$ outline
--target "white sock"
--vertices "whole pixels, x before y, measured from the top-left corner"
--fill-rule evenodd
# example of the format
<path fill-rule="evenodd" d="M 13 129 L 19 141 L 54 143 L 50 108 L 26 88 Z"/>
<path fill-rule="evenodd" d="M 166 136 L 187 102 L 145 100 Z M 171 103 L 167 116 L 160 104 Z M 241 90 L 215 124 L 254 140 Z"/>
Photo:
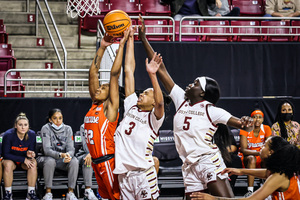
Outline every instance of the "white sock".
<path fill-rule="evenodd" d="M 28 186 L 28 192 L 29 194 L 32 189 L 34 192 L 35 188 L 36 187 L 32 187 Z"/>
<path fill-rule="evenodd" d="M 87 188 L 86 187 L 85 192 L 89 192 L 93 189 L 90 188 Z"/>
<path fill-rule="evenodd" d="M 12 187 L 5 187 L 5 191 L 9 191 L 9 193 L 12 193 Z"/>
<path fill-rule="evenodd" d="M 248 187 L 248 191 L 254 192 L 252 191 L 254 191 L 254 187 Z"/>

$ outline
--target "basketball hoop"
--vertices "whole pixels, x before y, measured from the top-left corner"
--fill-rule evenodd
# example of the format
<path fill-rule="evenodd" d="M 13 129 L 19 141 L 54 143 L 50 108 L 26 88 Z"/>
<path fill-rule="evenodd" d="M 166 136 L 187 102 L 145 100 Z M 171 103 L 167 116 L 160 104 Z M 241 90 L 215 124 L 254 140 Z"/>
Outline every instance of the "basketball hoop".
<path fill-rule="evenodd" d="M 87 14 L 91 16 L 93 15 L 97 15 L 101 13 L 101 11 L 99 7 L 99 1 L 102 1 L 100 0 L 68 0 L 67 9 L 67 13 L 69 14 L 70 12 L 71 17 L 74 18 L 77 16 L 84 18 Z"/>

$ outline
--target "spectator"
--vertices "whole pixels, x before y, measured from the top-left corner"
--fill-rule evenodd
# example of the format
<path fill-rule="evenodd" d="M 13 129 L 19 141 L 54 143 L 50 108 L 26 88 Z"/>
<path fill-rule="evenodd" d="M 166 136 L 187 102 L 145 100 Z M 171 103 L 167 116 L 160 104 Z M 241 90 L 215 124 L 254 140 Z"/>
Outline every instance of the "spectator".
<path fill-rule="evenodd" d="M 229 168 L 225 169 L 222 173 L 226 173 L 239 175 L 243 175 L 243 174 L 255 176 L 261 178 L 266 179 L 265 183 L 261 187 L 260 189 L 254 192 L 252 196 L 245 198 L 239 198 L 237 199 L 258 200 L 263 200 L 267 199 L 271 194 L 271 199 L 276 200 L 280 199 L 291 200 L 296 200 L 300 199 L 300 192 L 299 181 L 298 177 L 300 169 L 300 150 L 296 147 L 290 144 L 282 138 L 277 136 L 269 138 L 262 149 L 260 154 L 262 159 L 266 161 L 266 169 L 241 169 Z M 233 198 L 214 197 L 208 194 L 198 192 L 192 194 L 192 200 L 228 200 Z"/>
<path fill-rule="evenodd" d="M 82 147 L 81 147 L 76 155 L 75 155 L 78 160 L 80 167 L 81 167 L 84 181 L 85 189 L 84 196 L 85 200 L 98 200 L 93 191 L 91 188 L 92 184 L 93 168 L 91 167 L 92 159 L 91 161 L 91 156 L 88 149 L 85 138 L 84 129 L 84 125 L 83 123 L 80 127 L 80 134 L 82 143 Z"/>
<path fill-rule="evenodd" d="M 288 100 L 282 100 L 278 106 L 275 120 L 276 122 L 272 125 L 271 130 L 272 128 L 272 135 L 277 135 L 282 137 L 288 141 L 290 143 L 296 145 L 299 149 L 300 147 L 300 126 L 298 122 L 294 121 L 293 120 L 295 109 L 293 103 Z"/>
<path fill-rule="evenodd" d="M 208 9 L 208 5 L 214 4 L 219 8 L 220 8 L 222 4 L 220 0 L 173 0 L 162 0 L 163 4 L 164 3 L 170 4 L 171 7 L 172 15 L 176 21 L 180 21 L 182 17 L 187 16 L 209 16 Z"/>
<path fill-rule="evenodd" d="M 17 117 L 14 124 L 14 128 L 7 130 L 4 135 L 2 140 L 3 160 L 2 162 L 3 166 L 3 175 L 5 190 L 4 198 L 2 199 L 8 200 L 12 199 L 12 189 L 13 175 L 13 171 L 17 169 L 22 169 L 27 171 L 28 191 L 26 199 L 29 200 L 36 200 L 40 199 L 36 195 L 35 188 L 37 177 L 37 163 L 35 159 L 35 155 L 36 136 L 34 131 L 29 129 L 29 121 L 24 113 L 20 113 Z"/>
<path fill-rule="evenodd" d="M 226 125 L 222 124 L 218 124 L 218 128 L 216 132 L 213 137 L 214 141 L 217 145 L 221 152 L 222 156 L 223 159 L 227 167 L 242 168 L 242 163 L 240 157 L 236 154 L 238 154 L 238 149 L 237 144 L 231 131 Z M 230 177 L 230 184 L 232 188 L 233 189 L 238 175 L 234 175 Z"/>
<path fill-rule="evenodd" d="M 265 9 L 266 13 L 265 17 L 296 17 L 300 16 L 300 0 L 266 0 L 266 4 Z"/>
<path fill-rule="evenodd" d="M 45 155 L 43 159 L 39 159 L 39 164 L 43 166 L 43 174 L 45 182 L 46 192 L 45 196 L 42 198 L 45 200 L 52 200 L 53 196 L 51 192 L 53 181 L 54 172 L 56 168 L 61 170 L 68 171 L 68 192 L 66 196 L 66 200 L 77 200 L 73 190 L 74 190 L 76 184 L 79 166 L 77 158 L 74 155 L 75 151 L 73 139 L 73 133 L 71 127 L 63 123 L 63 116 L 61 110 L 57 108 L 55 108 L 49 111 L 48 116 L 47 123 L 42 127 L 41 131 L 43 146 L 43 150 Z"/>
<path fill-rule="evenodd" d="M 265 142 L 271 135 L 271 130 L 269 126 L 268 125 L 264 125 L 262 124 L 264 120 L 264 114 L 261 110 L 256 110 L 251 113 L 251 116 L 254 120 L 254 130 L 250 132 L 244 131 L 245 130 L 240 130 L 240 144 L 241 158 L 245 168 L 253 169 L 258 168 L 264 167 L 264 165 L 262 161 L 260 156 L 260 152 Z M 254 190 L 254 176 L 248 176 L 248 191 L 245 195 L 245 197 L 251 196 Z"/>
<path fill-rule="evenodd" d="M 230 10 L 228 2 L 228 0 L 221 0 L 222 5 L 219 9 L 219 7 L 215 5 L 217 4 L 212 4 L 208 6 L 208 11 L 209 15 L 214 16 L 220 17 L 223 16 L 239 16 L 240 14 L 240 9 L 238 7 L 234 7 L 230 12 Z"/>

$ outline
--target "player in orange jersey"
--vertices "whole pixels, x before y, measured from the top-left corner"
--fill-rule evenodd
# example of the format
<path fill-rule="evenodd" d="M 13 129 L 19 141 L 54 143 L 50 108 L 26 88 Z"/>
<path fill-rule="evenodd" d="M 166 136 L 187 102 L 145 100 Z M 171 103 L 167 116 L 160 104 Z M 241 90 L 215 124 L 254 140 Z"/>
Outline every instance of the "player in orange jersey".
<path fill-rule="evenodd" d="M 265 142 L 271 135 L 271 129 L 268 125 L 264 125 L 262 124 L 264 120 L 264 113 L 260 110 L 254 110 L 251 114 L 252 119 L 253 117 L 254 123 L 254 128 L 255 129 L 250 132 L 244 131 L 245 130 L 240 130 L 240 147 L 241 145 L 240 152 L 242 152 L 238 155 L 240 156 L 243 163 L 243 167 L 245 167 L 251 169 L 260 168 L 264 167 L 264 163 L 262 161 L 260 157 L 260 151 L 263 146 Z M 254 177 L 252 176 L 248 176 L 248 191 L 245 195 L 245 197 L 252 195 L 252 194 L 254 190 Z"/>
<path fill-rule="evenodd" d="M 98 73 L 100 67 L 100 63 L 106 48 L 113 43 L 112 38 L 107 35 L 102 39 L 101 44 L 93 61 L 89 71 L 89 90 L 93 103 L 91 108 L 86 115 L 84 121 L 84 131 L 87 145 L 92 158 L 92 166 L 94 170 L 98 185 L 98 191 L 101 197 L 111 199 L 118 199 L 120 198 L 117 175 L 112 174 L 115 166 L 114 157 L 115 148 L 114 139 L 114 134 L 117 124 L 119 115 L 118 111 L 119 107 L 119 88 L 118 81 L 121 70 L 121 66 L 123 57 L 124 46 L 130 32 L 131 28 L 124 31 L 124 36 L 120 41 L 118 51 L 110 73 L 110 82 L 99 86 Z"/>
<path fill-rule="evenodd" d="M 298 177 L 300 168 L 300 150 L 294 145 L 289 144 L 286 140 L 278 136 L 268 138 L 260 153 L 261 158 L 266 162 L 266 169 L 241 169 L 229 168 L 225 169 L 222 173 L 228 173 L 231 175 L 244 175 L 242 174 L 250 175 L 266 179 L 265 183 L 256 191 L 250 196 L 245 198 L 233 198 L 215 197 L 205 193 L 198 192 L 191 194 L 192 200 L 222 200 L 235 199 L 258 200 L 264 200 L 270 195 L 272 200 L 296 200 L 300 199 L 300 185 Z"/>

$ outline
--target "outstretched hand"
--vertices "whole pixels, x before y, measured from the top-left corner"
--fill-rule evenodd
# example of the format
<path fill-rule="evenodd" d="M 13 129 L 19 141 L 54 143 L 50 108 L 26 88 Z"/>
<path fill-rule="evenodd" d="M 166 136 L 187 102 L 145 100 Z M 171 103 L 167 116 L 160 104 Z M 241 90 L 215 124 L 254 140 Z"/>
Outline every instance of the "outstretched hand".
<path fill-rule="evenodd" d="M 145 25 L 144 20 L 140 14 L 139 16 L 139 20 L 141 23 L 142 24 L 138 26 L 139 34 L 139 38 L 140 40 L 144 38 L 145 38 Z"/>
<path fill-rule="evenodd" d="M 162 60 L 162 58 L 159 53 L 158 55 L 157 52 L 155 52 L 151 61 L 148 64 L 148 59 L 147 57 L 145 62 L 146 64 L 146 69 L 149 74 L 155 74 L 159 68 L 160 64 L 161 66 Z"/>
<path fill-rule="evenodd" d="M 243 175 L 242 171 L 240 170 L 242 169 L 234 168 L 228 168 L 224 169 L 221 173 L 222 175 L 226 173 L 228 173 L 229 176 L 234 175 Z"/>
<path fill-rule="evenodd" d="M 215 200 L 215 197 L 210 195 L 210 194 L 198 192 L 193 192 L 190 196 L 192 200 Z"/>
<path fill-rule="evenodd" d="M 247 116 L 243 116 L 240 121 L 241 125 L 241 128 L 245 129 L 246 128 L 251 128 L 251 126 L 253 130 L 254 126 L 254 121 L 252 117 Z"/>

